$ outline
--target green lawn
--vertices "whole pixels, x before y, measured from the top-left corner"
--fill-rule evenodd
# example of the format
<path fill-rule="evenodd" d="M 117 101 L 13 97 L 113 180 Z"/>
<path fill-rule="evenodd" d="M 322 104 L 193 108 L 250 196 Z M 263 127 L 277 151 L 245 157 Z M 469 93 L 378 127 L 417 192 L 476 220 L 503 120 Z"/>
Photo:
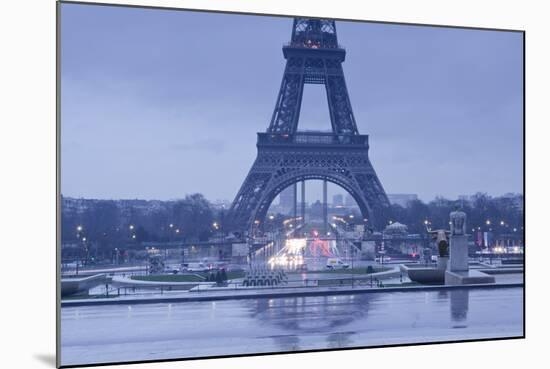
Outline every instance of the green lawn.
<path fill-rule="evenodd" d="M 169 274 L 164 275 L 154 275 L 136 276 L 132 276 L 131 279 L 142 281 L 165 282 L 201 282 L 205 280 L 203 277 L 196 275 L 189 275 Z"/>
<path fill-rule="evenodd" d="M 115 291 L 111 291 L 108 296 L 106 295 L 97 295 L 79 294 L 66 296 L 62 297 L 62 301 L 69 300 L 90 299 L 105 298 L 112 298 L 117 297 L 117 292 Z"/>
<path fill-rule="evenodd" d="M 376 273 L 390 270 L 393 268 L 387 267 L 382 267 L 376 266 L 369 272 L 366 267 L 349 269 L 326 269 L 318 271 L 307 271 L 310 273 L 316 273 L 337 274 L 352 274 L 356 275 Z M 289 274 L 296 273 L 301 274 L 305 272 L 300 272 L 289 272 Z"/>
<path fill-rule="evenodd" d="M 145 281 L 164 282 L 202 282 L 206 280 L 208 273 L 202 272 L 198 272 L 193 274 L 168 274 L 156 275 L 134 276 L 130 277 L 135 280 Z M 231 271 L 227 273 L 228 280 L 229 279 L 241 278 L 244 277 L 245 273 L 244 271 Z"/>

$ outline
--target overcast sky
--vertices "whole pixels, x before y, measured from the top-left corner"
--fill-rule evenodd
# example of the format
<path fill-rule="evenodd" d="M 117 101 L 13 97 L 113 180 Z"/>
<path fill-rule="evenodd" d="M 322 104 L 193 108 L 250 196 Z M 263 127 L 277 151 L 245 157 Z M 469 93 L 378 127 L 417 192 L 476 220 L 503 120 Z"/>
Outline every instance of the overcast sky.
<path fill-rule="evenodd" d="M 209 200 L 234 198 L 256 156 L 256 133 L 268 128 L 284 69 L 281 46 L 290 39 L 292 19 L 268 17 L 83 5 L 63 3 L 61 7 L 61 127 L 62 195 L 77 197 L 115 199 L 119 198 L 172 199 L 201 191 Z M 387 193 L 416 193 L 425 201 L 440 195 L 452 198 L 481 191 L 494 195 L 522 191 L 523 172 L 522 99 L 523 42 L 521 33 L 348 22 L 338 21 L 337 28 L 339 41 L 348 51 L 343 65 L 352 105 L 360 133 L 369 135 L 371 161 Z M 306 85 L 299 127 L 303 129 L 331 129 L 323 85 Z"/>

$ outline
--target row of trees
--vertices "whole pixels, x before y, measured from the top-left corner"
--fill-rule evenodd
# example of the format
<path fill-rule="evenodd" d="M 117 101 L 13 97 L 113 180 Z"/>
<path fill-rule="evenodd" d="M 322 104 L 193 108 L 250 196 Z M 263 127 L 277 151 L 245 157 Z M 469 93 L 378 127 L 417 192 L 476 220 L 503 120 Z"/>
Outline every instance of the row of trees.
<path fill-rule="evenodd" d="M 62 241 L 64 245 L 73 245 L 83 250 L 87 258 L 90 253 L 100 259 L 112 259 L 120 254 L 120 250 L 128 249 L 146 242 L 159 242 L 182 241 L 188 242 L 205 241 L 216 234 L 227 233 L 228 229 L 223 228 L 227 220 L 223 211 L 218 211 L 200 194 L 194 194 L 177 201 L 155 202 L 139 201 L 79 200 L 65 199 L 62 211 Z M 503 197 L 493 197 L 479 192 L 468 201 L 449 200 L 439 197 L 428 203 L 417 200 L 409 202 L 405 208 L 394 204 L 385 215 L 386 224 L 397 221 L 407 225 L 409 232 L 422 234 L 428 229 L 448 229 L 449 213 L 458 206 L 466 212 L 468 217 L 468 229 L 475 230 L 491 231 L 497 234 L 502 233 L 523 232 L 523 197 L 519 195 Z M 268 216 L 264 224 L 264 231 L 274 230 L 282 226 L 285 216 L 278 214 Z M 355 216 L 355 222 L 362 222 L 362 216 Z M 79 206 L 74 206 L 74 201 L 80 201 Z"/>
<path fill-rule="evenodd" d="M 101 249 L 110 249 L 133 243 L 137 244 L 149 241 L 159 242 L 180 241 L 200 241 L 207 240 L 213 233 L 214 210 L 210 203 L 200 194 L 192 194 L 179 201 L 156 202 L 155 206 L 109 200 L 85 200 L 79 209 L 62 208 L 62 240 L 63 244 L 77 243 L 92 244 Z M 67 204 L 70 200 L 64 200 L 63 204 Z"/>
<path fill-rule="evenodd" d="M 467 226 L 470 231 L 477 230 L 490 231 L 496 234 L 519 232 L 523 231 L 523 195 L 492 197 L 485 193 L 477 193 L 467 200 L 451 200 L 439 197 L 427 203 L 418 200 L 410 201 L 406 207 L 393 204 L 388 216 L 388 223 L 397 221 L 407 225 L 410 233 L 422 233 L 429 229 L 449 229 L 449 214 L 458 207 L 467 214 Z"/>

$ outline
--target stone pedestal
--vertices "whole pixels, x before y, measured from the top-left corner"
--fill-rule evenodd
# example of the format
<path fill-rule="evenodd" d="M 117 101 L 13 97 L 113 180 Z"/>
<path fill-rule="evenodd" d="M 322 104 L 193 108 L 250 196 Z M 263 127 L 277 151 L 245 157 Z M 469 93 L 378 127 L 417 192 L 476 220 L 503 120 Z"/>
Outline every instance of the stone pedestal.
<path fill-rule="evenodd" d="M 464 271 L 452 272 L 448 270 L 445 273 L 445 285 L 459 285 L 476 284 L 480 284 L 495 283 L 495 279 L 494 276 L 475 270 Z"/>
<path fill-rule="evenodd" d="M 443 257 L 439 256 L 437 260 L 437 269 L 443 270 L 447 270 L 448 262 L 449 257 Z"/>
<path fill-rule="evenodd" d="M 468 237 L 465 235 L 452 235 L 450 238 L 450 257 L 447 269 L 452 272 L 460 272 L 469 270 L 468 259 Z"/>
<path fill-rule="evenodd" d="M 468 237 L 466 234 L 466 214 L 458 209 L 450 213 L 450 222 L 451 228 L 450 233 L 451 235 L 449 249 L 450 258 L 445 273 L 445 285 L 451 285 L 478 284 L 495 283 L 494 277 L 476 270 L 469 271 L 468 242 Z"/>
<path fill-rule="evenodd" d="M 450 285 L 478 284 L 491 283 L 496 282 L 493 276 L 474 270 L 469 270 L 468 245 L 468 239 L 467 235 L 452 235 L 450 239 L 450 256 L 445 275 L 445 284 Z"/>

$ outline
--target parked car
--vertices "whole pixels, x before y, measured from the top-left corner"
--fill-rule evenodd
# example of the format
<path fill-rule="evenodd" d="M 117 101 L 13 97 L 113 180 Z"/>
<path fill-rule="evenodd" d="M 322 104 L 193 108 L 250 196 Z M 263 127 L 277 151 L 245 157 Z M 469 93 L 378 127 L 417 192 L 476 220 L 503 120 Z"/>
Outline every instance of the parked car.
<path fill-rule="evenodd" d="M 349 264 L 348 264 L 344 262 L 339 258 L 328 258 L 327 261 L 326 268 L 331 269 L 345 269 L 349 268 Z"/>
<path fill-rule="evenodd" d="M 186 263 L 182 264 L 181 269 L 182 272 L 205 272 L 210 270 L 210 269 L 205 263 L 199 262 L 197 263 Z"/>
<path fill-rule="evenodd" d="M 170 274 L 178 274 L 180 270 L 177 266 L 173 265 L 166 265 L 164 269 L 164 272 Z"/>

